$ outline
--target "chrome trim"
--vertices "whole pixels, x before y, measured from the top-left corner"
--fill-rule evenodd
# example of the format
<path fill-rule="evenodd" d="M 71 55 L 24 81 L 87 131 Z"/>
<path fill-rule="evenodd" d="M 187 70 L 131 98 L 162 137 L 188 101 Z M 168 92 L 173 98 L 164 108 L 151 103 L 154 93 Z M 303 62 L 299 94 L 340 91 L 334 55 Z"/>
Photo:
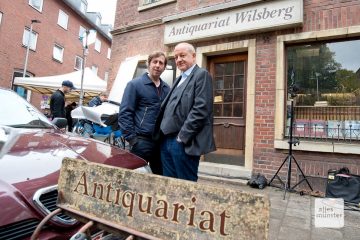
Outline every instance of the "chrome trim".
<path fill-rule="evenodd" d="M 40 198 L 42 195 L 53 191 L 56 190 L 58 185 L 55 185 L 43 188 L 42 188 L 38 190 L 34 193 L 33 200 L 34 203 L 38 208 L 44 215 L 48 215 L 51 213 L 48 208 L 47 208 L 41 203 Z M 51 220 L 58 223 L 66 225 L 75 225 L 78 221 L 75 219 L 68 220 L 60 218 L 61 217 L 55 216 L 51 219 Z"/>

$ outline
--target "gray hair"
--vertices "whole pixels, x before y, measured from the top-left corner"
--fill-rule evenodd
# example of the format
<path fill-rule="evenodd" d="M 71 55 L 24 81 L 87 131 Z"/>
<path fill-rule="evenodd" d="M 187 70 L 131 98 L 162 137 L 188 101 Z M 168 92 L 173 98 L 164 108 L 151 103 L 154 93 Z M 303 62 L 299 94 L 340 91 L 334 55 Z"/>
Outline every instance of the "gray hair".
<path fill-rule="evenodd" d="M 175 46 L 175 48 L 179 46 L 185 47 L 188 51 L 188 52 L 193 53 L 197 52 L 195 51 L 195 47 L 191 44 L 186 42 L 183 42 L 178 44 Z"/>

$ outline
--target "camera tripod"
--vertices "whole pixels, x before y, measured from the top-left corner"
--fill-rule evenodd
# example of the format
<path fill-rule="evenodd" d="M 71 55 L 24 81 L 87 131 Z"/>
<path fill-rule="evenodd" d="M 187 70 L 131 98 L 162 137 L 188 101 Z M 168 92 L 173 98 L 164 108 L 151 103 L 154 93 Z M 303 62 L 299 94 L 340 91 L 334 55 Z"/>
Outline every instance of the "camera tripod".
<path fill-rule="evenodd" d="M 293 133 L 294 111 L 294 102 L 293 98 L 297 95 L 294 92 L 295 87 L 291 87 L 290 89 L 291 99 L 290 116 L 289 137 L 289 142 L 288 140 L 289 148 L 288 155 L 287 155 L 279 168 L 275 174 L 272 178 L 269 183 L 269 185 L 270 185 L 276 176 L 283 186 L 284 190 L 284 199 L 285 201 L 286 192 L 288 191 L 292 191 L 296 188 L 295 187 L 302 183 L 305 180 L 307 184 L 311 190 L 312 192 L 313 190 L 307 178 L 304 174 L 298 163 L 293 155 L 293 145 L 295 146 L 299 144 L 301 144 L 300 143 L 299 139 L 294 139 L 293 137 Z M 291 177 L 292 165 L 292 161 L 294 161 L 303 178 L 302 180 L 301 180 L 292 187 L 291 186 Z M 284 182 L 278 175 L 278 174 L 286 162 L 287 162 L 288 165 L 286 181 Z"/>

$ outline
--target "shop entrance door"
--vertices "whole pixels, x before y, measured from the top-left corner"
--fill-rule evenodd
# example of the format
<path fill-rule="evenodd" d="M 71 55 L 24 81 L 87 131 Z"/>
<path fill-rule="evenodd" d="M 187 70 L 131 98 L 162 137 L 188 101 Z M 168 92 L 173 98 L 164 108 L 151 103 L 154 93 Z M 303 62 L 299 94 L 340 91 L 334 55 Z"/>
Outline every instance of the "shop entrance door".
<path fill-rule="evenodd" d="M 214 101 L 213 105 L 214 115 L 214 137 L 218 151 L 206 155 L 204 160 L 207 162 L 244 166 L 245 165 L 244 154 L 245 150 L 246 110 L 246 77 L 247 55 L 227 55 L 223 56 L 210 57 L 208 60 L 208 67 L 213 79 L 213 87 Z"/>

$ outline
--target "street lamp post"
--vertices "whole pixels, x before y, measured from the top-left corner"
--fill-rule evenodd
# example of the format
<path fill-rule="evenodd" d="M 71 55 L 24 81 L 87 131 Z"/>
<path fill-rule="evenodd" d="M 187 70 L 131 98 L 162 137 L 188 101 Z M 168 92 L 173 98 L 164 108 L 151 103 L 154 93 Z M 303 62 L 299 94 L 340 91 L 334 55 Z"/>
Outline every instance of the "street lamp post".
<path fill-rule="evenodd" d="M 36 23 L 42 23 L 39 20 L 33 19 L 31 21 L 29 35 L 27 43 L 26 53 L 25 60 L 24 64 L 23 77 L 26 77 L 27 68 L 29 52 L 31 42 L 32 38 L 32 34 L 33 24 Z"/>
<path fill-rule="evenodd" d="M 87 54 L 88 56 L 88 47 L 95 42 L 96 35 L 96 31 L 92 29 L 85 31 L 85 36 L 84 36 L 81 38 L 83 45 L 83 61 L 81 79 L 81 85 L 80 94 L 79 105 L 82 106 L 83 104 L 84 93 L 83 86 L 85 69 Z M 85 40 L 86 41 L 83 41 L 83 37 L 85 37 Z"/>
<path fill-rule="evenodd" d="M 83 104 L 84 92 L 83 90 L 84 74 L 86 62 L 86 57 L 88 53 L 88 38 L 90 31 L 88 30 L 86 30 L 85 34 L 86 32 L 85 38 L 86 36 L 85 42 L 85 46 L 83 48 L 83 58 L 82 69 L 81 80 L 80 97 L 79 102 L 79 106 L 82 106 Z"/>

